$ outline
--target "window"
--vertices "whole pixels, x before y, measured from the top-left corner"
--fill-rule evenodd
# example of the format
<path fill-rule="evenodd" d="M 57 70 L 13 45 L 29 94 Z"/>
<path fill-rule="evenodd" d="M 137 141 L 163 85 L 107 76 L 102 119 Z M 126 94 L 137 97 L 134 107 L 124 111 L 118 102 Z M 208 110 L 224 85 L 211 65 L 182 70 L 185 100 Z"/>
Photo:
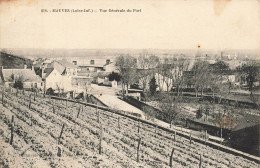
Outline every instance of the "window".
<path fill-rule="evenodd" d="M 95 64 L 95 62 L 96 61 L 92 60 L 90 62 L 91 65 Z"/>
<path fill-rule="evenodd" d="M 77 65 L 77 61 L 72 61 L 74 65 Z"/>

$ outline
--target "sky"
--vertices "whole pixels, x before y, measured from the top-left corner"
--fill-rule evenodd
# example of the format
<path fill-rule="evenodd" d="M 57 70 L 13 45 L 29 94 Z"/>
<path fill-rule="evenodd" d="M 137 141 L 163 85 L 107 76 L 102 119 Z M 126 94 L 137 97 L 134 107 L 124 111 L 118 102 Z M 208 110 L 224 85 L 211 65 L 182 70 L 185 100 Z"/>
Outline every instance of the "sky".
<path fill-rule="evenodd" d="M 39 0 L 14 0 L 8 1 L 2 0 L 0 3 L 0 48 L 12 48 L 55 49 L 59 48 L 64 49 L 94 49 L 105 48 L 120 49 L 124 48 L 143 49 L 195 49 L 199 47 L 203 49 L 255 49 L 260 50 L 260 0 L 141 0 L 137 1 L 119 0 L 109 0 L 105 1 L 99 0 Z M 89 13 L 61 12 L 57 13 L 49 11 L 53 9 L 90 9 L 97 12 Z M 107 10 L 112 9 L 141 9 L 141 12 L 127 12 L 119 13 L 99 12 L 99 9 Z M 47 9 L 49 12 L 41 12 L 41 9 Z"/>

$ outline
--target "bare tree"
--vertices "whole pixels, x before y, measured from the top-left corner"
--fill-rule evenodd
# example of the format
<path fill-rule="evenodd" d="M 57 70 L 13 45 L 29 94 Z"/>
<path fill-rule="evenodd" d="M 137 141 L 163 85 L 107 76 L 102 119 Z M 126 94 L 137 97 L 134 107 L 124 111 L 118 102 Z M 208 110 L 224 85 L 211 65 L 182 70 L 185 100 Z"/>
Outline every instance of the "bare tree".
<path fill-rule="evenodd" d="M 173 84 L 176 88 L 177 92 L 177 96 L 181 95 L 180 94 L 180 90 L 182 90 L 182 88 L 185 83 L 185 79 L 183 73 L 183 72 L 188 70 L 189 65 L 190 61 L 186 59 L 180 59 L 176 62 L 176 66 L 173 81 L 174 79 Z"/>
<path fill-rule="evenodd" d="M 151 78 L 154 74 L 154 68 L 156 68 L 158 64 L 159 60 L 159 58 L 157 56 L 153 55 L 140 55 L 138 58 L 138 68 L 140 71 L 138 73 L 139 79 L 141 83 L 143 91 L 145 92 L 149 89 L 147 87 L 149 82 Z"/>
<path fill-rule="evenodd" d="M 201 91 L 201 95 L 203 95 L 203 91 L 206 86 L 208 86 L 209 67 L 209 63 L 206 61 L 204 61 L 198 60 L 194 65 L 192 69 L 193 73 L 192 82 L 193 80 L 194 86 L 196 97 L 198 96 L 198 92 Z"/>
<path fill-rule="evenodd" d="M 168 94 L 163 94 L 165 95 L 161 95 L 159 105 L 160 108 L 163 113 L 162 119 L 167 121 L 168 122 L 172 123 L 176 118 L 176 117 L 179 113 L 181 109 L 179 105 L 179 98 L 176 96 L 171 96 Z"/>
<path fill-rule="evenodd" d="M 14 88 L 23 89 L 24 88 L 24 84 L 25 80 L 23 76 L 24 75 L 19 75 L 18 77 L 14 78 L 14 82 L 15 81 L 13 86 Z"/>
<path fill-rule="evenodd" d="M 260 67 L 259 63 L 253 62 L 249 62 L 248 64 L 244 64 L 240 69 L 239 67 L 240 72 L 245 79 L 247 83 L 248 88 L 250 92 L 251 97 L 253 100 L 254 96 L 253 92 L 254 88 L 254 83 L 258 81 L 259 81 L 260 71 Z"/>
<path fill-rule="evenodd" d="M 160 73 L 162 80 L 163 84 L 167 85 L 166 86 L 166 90 L 168 94 L 173 83 L 173 77 L 174 69 L 175 65 L 172 59 L 170 58 L 164 58 L 163 64 L 162 64 L 160 68 L 161 68 L 161 72 Z"/>
<path fill-rule="evenodd" d="M 162 80 L 159 74 L 161 74 L 162 70 L 162 68 L 163 64 L 159 62 L 157 67 L 156 70 L 157 75 L 156 80 L 158 84 L 159 91 L 162 91 L 163 82 L 163 78 Z"/>
<path fill-rule="evenodd" d="M 61 89 L 59 84 L 57 83 L 56 82 L 56 87 L 58 91 L 58 97 L 60 97 Z"/>
<path fill-rule="evenodd" d="M 227 105 L 229 104 L 224 103 L 223 106 L 222 113 L 220 109 L 219 110 L 219 114 L 216 118 L 215 121 L 216 119 L 216 125 L 222 128 L 232 129 L 236 126 L 237 122 L 236 121 L 237 119 L 235 113 L 236 113 L 235 111 L 235 107 L 231 106 Z"/>
<path fill-rule="evenodd" d="M 123 56 L 123 55 L 116 58 L 116 66 L 121 76 L 122 88 L 123 97 L 125 93 L 125 90 L 127 94 L 128 92 L 128 87 L 135 81 L 136 73 L 136 59 L 133 57 L 129 55 Z M 126 90 L 125 88 L 126 86 Z"/>

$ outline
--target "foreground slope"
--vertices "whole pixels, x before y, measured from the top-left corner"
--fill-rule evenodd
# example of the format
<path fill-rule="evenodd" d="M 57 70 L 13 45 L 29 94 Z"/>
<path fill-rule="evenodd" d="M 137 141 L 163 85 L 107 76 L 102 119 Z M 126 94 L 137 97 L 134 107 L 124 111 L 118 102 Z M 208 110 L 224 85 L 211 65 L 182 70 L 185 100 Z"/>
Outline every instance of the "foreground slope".
<path fill-rule="evenodd" d="M 0 155 L 1 161 L 0 165 L 4 166 L 15 167 L 20 164 L 23 167 L 169 167 L 169 162 L 172 149 L 174 148 L 173 159 L 173 167 L 198 167 L 200 163 L 200 154 L 202 157 L 202 167 L 258 167 L 258 164 L 244 158 L 223 152 L 200 143 L 194 142 L 190 145 L 190 140 L 177 135 L 174 141 L 174 135 L 153 127 L 110 112 L 76 103 L 59 100 L 54 100 L 38 94 L 34 99 L 34 93 L 18 91 L 17 97 L 14 89 L 12 94 L 9 89 L 4 90 L 3 102 L 0 106 Z M 139 137 L 140 141 L 139 162 L 137 162 L 137 150 Z M 10 146 L 11 132 L 13 127 L 13 142 Z M 12 116 L 14 116 L 14 120 L 12 123 Z M 32 94 L 31 98 L 28 94 Z M 100 134 L 102 138 L 100 142 Z"/>

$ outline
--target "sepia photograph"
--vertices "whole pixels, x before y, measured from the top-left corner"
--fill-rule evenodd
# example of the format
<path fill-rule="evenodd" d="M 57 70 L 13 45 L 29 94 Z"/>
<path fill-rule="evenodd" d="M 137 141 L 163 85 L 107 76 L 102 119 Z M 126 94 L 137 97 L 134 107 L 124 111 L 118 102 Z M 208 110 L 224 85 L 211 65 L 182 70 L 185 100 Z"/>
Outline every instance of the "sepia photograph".
<path fill-rule="evenodd" d="M 260 168 L 260 15 L 260 0 L 105 0 L 0 0 L 0 167 L 7 168 L 49 168 L 187 168 Z"/>

